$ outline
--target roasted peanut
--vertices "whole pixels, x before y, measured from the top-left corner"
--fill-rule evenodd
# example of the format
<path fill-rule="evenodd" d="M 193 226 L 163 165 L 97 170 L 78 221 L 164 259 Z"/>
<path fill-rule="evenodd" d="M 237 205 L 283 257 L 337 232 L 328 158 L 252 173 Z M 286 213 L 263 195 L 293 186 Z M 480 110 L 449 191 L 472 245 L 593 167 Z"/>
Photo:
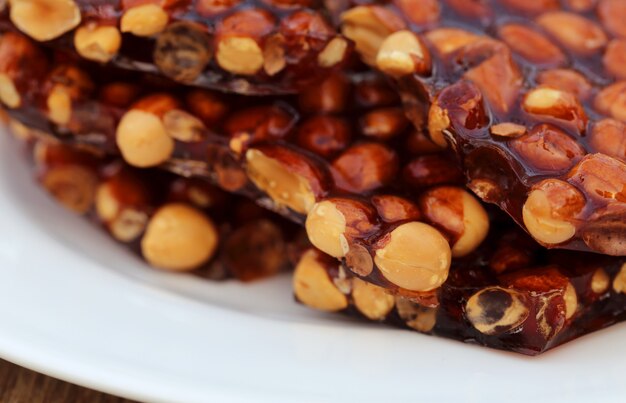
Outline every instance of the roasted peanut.
<path fill-rule="evenodd" d="M 117 27 L 114 26 L 100 25 L 90 22 L 78 28 L 74 34 L 74 46 L 77 52 L 83 57 L 87 59 L 103 63 L 108 62 L 116 56 L 121 46 L 122 40 L 121 34 Z"/>
<path fill-rule="evenodd" d="M 261 39 L 270 33 L 274 26 L 274 20 L 268 11 L 257 9 L 245 9 L 236 12 L 223 19 L 216 28 L 215 39 L 216 59 L 221 68 L 233 74 L 253 75 L 263 68 L 264 62 L 263 51 L 260 44 Z"/>
<path fill-rule="evenodd" d="M 28 93 L 33 85 L 37 84 L 45 73 L 48 67 L 47 61 L 41 50 L 25 37 L 19 34 L 10 32 L 5 32 L 0 37 L 0 101 L 9 108 L 17 108 L 22 106 L 24 94 Z"/>
<path fill-rule="evenodd" d="M 623 218 L 626 213 L 626 208 L 623 202 L 609 203 L 606 207 L 598 208 L 587 218 L 585 223 L 582 227 L 580 236 L 587 246 L 592 250 L 603 254 L 615 256 L 622 256 L 626 255 L 626 225 Z"/>
<path fill-rule="evenodd" d="M 345 109 L 350 88 L 348 79 L 343 74 L 332 74 L 318 85 L 307 86 L 298 96 L 300 109 L 305 112 L 312 113 L 336 113 L 341 112 Z"/>
<path fill-rule="evenodd" d="M 566 57 L 559 47 L 555 45 L 543 34 L 525 25 L 512 23 L 500 27 L 498 32 L 503 41 L 516 53 L 521 56 L 526 60 L 532 63 L 543 66 L 558 66 L 562 65 L 567 61 Z"/>
<path fill-rule="evenodd" d="M 595 96 L 594 106 L 597 111 L 603 114 L 614 118 L 621 121 L 626 122 L 626 81 L 620 81 L 606 87 Z"/>
<path fill-rule="evenodd" d="M 293 276 L 293 287 L 296 298 L 304 304 L 318 310 L 331 312 L 343 310 L 348 307 L 348 299 L 333 283 L 329 277 L 324 266 L 320 261 L 319 253 L 314 250 L 308 250 L 301 258 L 295 269 Z"/>
<path fill-rule="evenodd" d="M 203 122 L 189 113 L 179 109 L 172 109 L 164 114 L 162 118 L 163 125 L 168 135 L 177 140 L 183 142 L 196 142 L 205 138 L 206 136 L 207 129 Z"/>
<path fill-rule="evenodd" d="M 354 243 L 349 246 L 349 250 L 345 256 L 345 265 L 351 272 L 359 276 L 365 277 L 370 275 L 372 273 L 374 264 L 371 254 L 367 248 L 357 243 Z"/>
<path fill-rule="evenodd" d="M 358 278 L 352 278 L 352 298 L 357 309 L 366 317 L 371 320 L 384 320 L 395 305 L 395 300 L 393 296 L 386 292 L 384 288 L 375 285 L 364 281 Z"/>
<path fill-rule="evenodd" d="M 47 83 L 50 87 L 46 101 L 47 111 L 48 118 L 57 125 L 68 125 L 72 116 L 72 112 L 74 107 L 73 102 L 81 100 L 89 96 L 93 91 L 95 86 L 88 74 L 77 68 L 71 65 L 62 65 L 57 67 L 51 72 L 47 78 Z"/>
<path fill-rule="evenodd" d="M 376 195 L 372 197 L 371 201 L 383 221 L 391 223 L 407 220 L 417 220 L 421 218 L 421 213 L 418 207 L 413 202 L 401 197 L 390 195 Z"/>
<path fill-rule="evenodd" d="M 512 150 L 519 155 L 528 166 L 535 171 L 540 171 L 556 172 L 569 169 L 585 155 L 585 151 L 580 144 L 569 136 L 563 131 L 555 126 L 543 124 L 535 127 L 527 134 L 521 136 L 510 140 L 509 144 Z"/>
<path fill-rule="evenodd" d="M 626 181 L 626 163 L 609 156 L 601 154 L 590 154 L 586 156 L 569 172 L 567 180 L 582 189 L 588 197 L 594 199 L 602 201 L 606 203 L 614 200 L 622 203 L 626 202 L 626 188 L 623 186 Z"/>
<path fill-rule="evenodd" d="M 530 192 L 522 210 L 523 221 L 528 232 L 539 242 L 550 245 L 562 243 L 572 238 L 576 232 L 576 218 L 585 205 L 586 201 L 582 193 L 576 188 L 568 183 L 555 179 L 547 179 L 534 186 Z"/>
<path fill-rule="evenodd" d="M 607 71 L 618 79 L 626 79 L 626 73 L 623 68 L 626 63 L 626 40 L 619 40 L 617 39 L 610 42 L 604 54 L 603 61 L 604 66 Z"/>
<path fill-rule="evenodd" d="M 156 114 L 136 108 L 129 111 L 123 116 L 118 125 L 116 132 L 116 142 L 125 161 L 134 166 L 139 167 L 149 167 L 158 165 L 166 161 L 172 154 L 174 150 L 174 141 L 167 131 L 160 117 Z"/>
<path fill-rule="evenodd" d="M 361 143 L 353 146 L 346 150 L 332 162 L 332 171 L 333 177 L 337 186 L 353 193 L 359 193 L 371 191 L 386 185 L 393 179 L 398 170 L 398 158 L 395 152 L 388 147 L 378 143 Z"/>
<path fill-rule="evenodd" d="M 592 292 L 597 294 L 601 294 L 605 293 L 608 289 L 610 284 L 610 278 L 606 272 L 602 269 L 597 269 L 594 273 L 592 277 L 590 285 Z"/>
<path fill-rule="evenodd" d="M 375 245 L 375 256 L 374 260 L 382 275 L 390 282 L 402 288 L 412 291 L 428 291 L 439 287 L 447 278 L 451 260 L 451 251 L 447 240 L 434 228 L 426 224 L 418 222 L 410 222 L 401 225 L 382 237 Z"/>
<path fill-rule="evenodd" d="M 177 22 L 168 26 L 157 38 L 153 55 L 154 61 L 162 73 L 168 77 L 174 80 L 187 83 L 193 82 L 202 72 L 211 60 L 211 54 L 209 48 L 210 38 L 206 33 L 204 28 L 197 24 L 186 22 Z"/>
<path fill-rule="evenodd" d="M 337 258 L 345 256 L 349 253 L 352 241 L 371 235 L 376 228 L 373 209 L 365 204 L 352 199 L 329 198 L 314 205 L 308 214 L 305 224 L 307 234 L 310 242 L 324 253 Z"/>
<path fill-rule="evenodd" d="M 626 124 L 623 122 L 608 118 L 596 122 L 592 130 L 589 142 L 595 151 L 626 161 Z"/>
<path fill-rule="evenodd" d="M 614 279 L 612 285 L 613 290 L 617 293 L 626 293 L 626 264 L 623 264 Z"/>
<path fill-rule="evenodd" d="M 559 42 L 563 46 L 576 53 L 583 55 L 587 55 L 592 54 L 604 47 L 607 43 L 608 39 L 602 28 L 592 21 L 574 13 L 559 11 L 551 11 L 543 14 L 536 19 L 537 23 Z"/>
<path fill-rule="evenodd" d="M 621 0 L 600 0 L 597 8 L 597 12 L 604 26 L 614 35 L 622 38 L 626 38 L 626 27 L 623 22 L 626 20 L 626 4 Z"/>
<path fill-rule="evenodd" d="M 513 331 L 524 323 L 529 315 L 529 310 L 524 295 L 514 290 L 496 286 L 492 286 L 481 290 L 470 297 L 465 306 L 465 313 L 467 318 L 478 331 L 484 334 L 491 335 L 495 335 Z"/>
<path fill-rule="evenodd" d="M 422 75 L 426 75 L 430 72 L 431 66 L 430 54 L 425 45 L 417 35 L 410 31 L 406 30 L 402 30 L 391 34 L 384 39 L 379 48 L 376 58 L 376 64 L 377 68 L 389 75 L 398 77 L 414 73 Z"/>
<path fill-rule="evenodd" d="M 522 12 L 532 14 L 536 14 L 548 11 L 553 10 L 559 9 L 559 0 L 537 0 L 533 1 L 517 0 L 498 0 L 502 3 L 509 7 Z"/>
<path fill-rule="evenodd" d="M 376 60 L 378 52 L 385 39 L 394 32 L 403 29 L 405 26 L 404 22 L 393 12 L 381 6 L 375 5 L 356 6 L 341 15 L 342 24 L 342 31 L 345 36 L 355 42 L 356 50 L 359 54 L 364 62 L 372 66 L 376 66 Z"/>
<path fill-rule="evenodd" d="M 84 214 L 92 207 L 97 184 L 97 176 L 93 171 L 85 167 L 78 165 L 55 166 L 47 170 L 40 176 L 40 180 L 44 188 L 63 206 L 72 211 L 80 214 Z"/>
<path fill-rule="evenodd" d="M 359 121 L 360 130 L 363 135 L 369 137 L 384 141 L 388 140 L 399 135 L 409 124 L 402 108 L 394 107 L 386 107 L 373 110 L 365 114 Z"/>
<path fill-rule="evenodd" d="M 241 2 L 241 0 L 197 0 L 195 4 L 195 9 L 201 16 L 206 17 L 214 16 L 215 15 L 228 10 L 232 8 Z"/>
<path fill-rule="evenodd" d="M 394 0 L 393 2 L 407 19 L 414 24 L 422 26 L 429 26 L 435 23 L 439 20 L 441 12 L 441 7 L 438 0 Z"/>
<path fill-rule="evenodd" d="M 71 30 L 78 26 L 81 21 L 81 14 L 79 9 L 74 0 L 11 0 L 10 15 L 10 19 L 18 29 L 34 39 L 38 41 L 46 41 L 54 39 Z"/>
<path fill-rule="evenodd" d="M 351 140 L 351 128 L 347 121 L 341 118 L 327 115 L 317 115 L 306 120 L 298 127 L 297 138 L 298 144 L 302 147 L 319 155 L 327 158 L 335 155 L 346 148 L 349 144 Z"/>
<path fill-rule="evenodd" d="M 571 69 L 552 69 L 539 72 L 536 79 L 539 85 L 570 93 L 580 100 L 584 100 L 588 99 L 592 91 L 592 86 L 585 76 Z"/>
<path fill-rule="evenodd" d="M 495 124 L 490 127 L 490 133 L 495 136 L 510 138 L 516 138 L 524 135 L 527 131 L 526 127 L 522 125 L 510 122 L 502 122 L 504 123 Z"/>
<path fill-rule="evenodd" d="M 485 98 L 496 112 L 502 113 L 506 113 L 512 108 L 514 103 L 518 96 L 522 86 L 522 75 L 509 50 L 504 44 L 493 40 L 480 40 L 465 46 L 462 53 L 469 59 L 476 57 L 480 60 L 483 57 L 488 56 L 488 58 L 466 72 L 464 77 L 473 82 L 480 90 Z"/>
<path fill-rule="evenodd" d="M 396 297 L 396 308 L 398 315 L 403 321 L 409 327 L 420 332 L 427 333 L 433 330 L 436 324 L 437 314 L 437 308 L 429 307 L 420 305 L 404 297 Z"/>
<path fill-rule="evenodd" d="M 323 193 L 322 175 L 316 165 L 307 158 L 289 149 L 276 146 L 251 149 L 246 152 L 246 171 L 250 180 L 261 190 L 267 193 L 275 207 L 282 208 L 287 207 L 300 214 L 307 214 L 311 209 L 316 201 L 317 197 Z"/>
<path fill-rule="evenodd" d="M 533 116 L 545 119 L 548 118 L 552 120 L 556 123 L 566 124 L 581 133 L 585 131 L 588 119 L 584 109 L 580 102 L 573 94 L 546 86 L 540 86 L 528 92 L 525 96 L 522 105 L 524 111 Z"/>
<path fill-rule="evenodd" d="M 330 41 L 318 55 L 317 62 L 319 66 L 325 68 L 329 68 L 333 67 L 341 62 L 345 59 L 348 52 L 348 44 L 347 40 L 341 37 L 335 37 Z"/>
<path fill-rule="evenodd" d="M 217 231 L 212 221 L 200 211 L 188 205 L 180 203 L 170 203 L 160 208 L 149 221 L 144 235 L 141 241 L 141 250 L 144 257 L 150 264 L 158 268 L 174 271 L 187 271 L 196 269 L 208 262 L 215 252 L 218 240 Z"/>
<path fill-rule="evenodd" d="M 437 144 L 443 146 L 447 144 L 444 133 L 454 128 L 469 130 L 477 130 L 483 128 L 488 124 L 489 120 L 484 104 L 483 96 L 480 90 L 472 83 L 465 81 L 461 81 L 442 90 L 431 105 L 428 114 L 428 128 L 431 139 Z"/>
<path fill-rule="evenodd" d="M 150 206 L 146 190 L 141 181 L 123 170 L 99 185 L 96 193 L 95 204 L 96 214 L 106 227 L 114 238 L 122 242 L 130 242 L 138 238 L 144 231 L 148 222 L 148 215 Z"/>
<path fill-rule="evenodd" d="M 435 49 L 440 55 L 445 56 L 450 54 L 480 39 L 480 36 L 466 30 L 455 28 L 438 28 L 430 31 L 425 34 L 427 40 Z"/>
<path fill-rule="evenodd" d="M 452 257 L 462 257 L 474 251 L 486 237 L 489 229 L 489 219 L 482 205 L 471 195 L 463 189 L 455 187 L 440 187 L 429 190 L 420 196 L 420 208 L 426 220 L 443 229 L 452 239 L 451 246 Z"/>
<path fill-rule="evenodd" d="M 127 9 L 122 16 L 120 22 L 120 31 L 126 33 L 131 33 L 136 36 L 147 37 L 155 35 L 163 31 L 167 25 L 169 17 L 166 11 L 159 4 L 142 4 Z"/>
<path fill-rule="evenodd" d="M 192 114 L 201 120 L 207 125 L 211 125 L 215 124 L 223 118 L 228 113 L 228 105 L 221 99 L 221 95 L 205 90 L 191 90 L 186 96 L 186 104 Z"/>

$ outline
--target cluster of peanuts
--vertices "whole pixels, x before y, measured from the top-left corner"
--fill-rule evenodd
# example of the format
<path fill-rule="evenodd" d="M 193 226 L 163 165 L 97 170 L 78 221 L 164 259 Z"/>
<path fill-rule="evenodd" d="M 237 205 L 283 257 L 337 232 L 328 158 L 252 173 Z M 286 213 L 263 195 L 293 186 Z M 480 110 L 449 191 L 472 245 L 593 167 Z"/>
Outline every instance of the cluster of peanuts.
<path fill-rule="evenodd" d="M 496 232 L 500 239 L 481 246 L 481 252 L 471 259 L 455 261 L 453 276 L 442 286 L 436 300 L 420 300 L 392 293 L 389 289 L 368 282 L 350 273 L 327 256 L 312 248 L 303 254 L 295 269 L 293 283 L 296 298 L 304 304 L 325 312 L 347 312 L 370 320 L 398 325 L 423 333 L 443 336 L 530 355 L 536 355 L 584 333 L 586 325 L 598 328 L 609 326 L 618 320 L 614 314 L 622 312 L 626 289 L 626 264 L 610 258 L 602 260 L 590 254 L 560 255 L 556 253 L 541 257 L 539 246 L 512 228 Z M 532 265 L 532 269 L 514 270 Z"/>
<path fill-rule="evenodd" d="M 139 96 L 132 86 L 115 83 L 105 86 L 94 96 L 94 84 L 88 74 L 73 65 L 61 65 L 51 70 L 36 96 L 47 107 L 40 114 L 78 139 L 93 139 L 92 116 L 77 113 L 72 105 L 107 105 L 92 108 L 102 113 L 108 107 L 113 110 L 109 115 L 114 127 L 107 136 L 126 163 L 139 169 L 165 165 L 178 172 L 194 158 L 222 188 L 251 195 L 267 206 L 305 223 L 309 239 L 314 246 L 334 257 L 348 259 L 350 270 L 406 293 L 432 292 L 446 280 L 452 257 L 462 257 L 472 252 L 486 236 L 489 226 L 487 213 L 474 197 L 461 187 L 461 174 L 436 145 L 411 128 L 394 93 L 379 76 L 366 74 L 349 79 L 343 74 L 332 75 L 320 85 L 301 92 L 297 98 L 298 110 L 279 100 L 272 104 L 237 108 L 231 103 L 222 102 L 218 94 L 194 89 L 181 98 L 165 91 Z M 429 248 L 406 248 L 418 240 L 429 243 Z M 7 33 L 0 42 L 13 50 Z M 400 152 L 392 146 L 400 142 L 408 152 Z M 28 41 L 14 34 L 16 40 Z"/>
<path fill-rule="evenodd" d="M 100 63 L 112 63 L 126 68 L 149 72 L 157 71 L 178 82 L 216 88 L 223 88 L 243 93 L 262 93 L 270 91 L 293 92 L 303 84 L 339 66 L 348 59 L 351 50 L 349 42 L 336 31 L 321 11 L 315 8 L 312 1 L 252 0 L 126 0 L 94 3 L 88 0 L 13 0 L 8 3 L 5 21 L 38 42 L 51 43 L 71 37 L 74 51 L 83 58 Z"/>
<path fill-rule="evenodd" d="M 290 264 L 295 266 L 293 287 L 297 300 L 318 310 L 347 312 L 421 331 L 535 355 L 594 328 L 610 325 L 623 310 L 626 275 L 623 259 L 580 252 L 547 252 L 537 244 L 621 256 L 626 255 L 626 120 L 622 60 L 626 60 L 620 17 L 626 17 L 626 6 L 619 1 L 407 0 L 360 2 L 357 6 L 330 1 L 322 7 L 311 1 L 257 0 L 123 0 L 119 2 L 76 0 L 10 0 L 0 11 L 0 101 L 6 109 L 12 131 L 32 143 L 39 181 L 56 199 L 75 212 L 93 217 L 117 240 L 137 249 L 151 265 L 168 270 L 220 273 L 246 280 L 277 273 Z M 480 200 L 501 206 L 534 240 L 519 233 L 514 222 Z M 294 225 L 267 213 L 267 209 L 296 221 Z"/>
<path fill-rule="evenodd" d="M 408 2 L 395 1 L 388 5 L 369 4 L 353 8 L 342 15 L 342 32 L 354 42 L 362 60 L 393 78 L 404 96 L 408 108 L 417 110 L 409 114 L 416 125 L 426 127 L 432 140 L 442 146 L 452 145 L 464 163 L 470 187 L 479 197 L 504 209 L 538 241 L 548 247 L 563 247 L 620 256 L 626 254 L 625 195 L 623 186 L 626 176 L 626 74 L 622 64 L 626 58 L 626 33 L 623 28 L 626 4 L 620 0 L 531 2 L 512 0 L 497 0 L 467 4 L 461 1 L 419 0 L 420 7 Z M 472 29 L 457 28 L 455 22 L 471 25 Z M 429 102 L 429 108 L 424 111 L 423 102 Z M 503 15 L 516 16 L 514 22 Z M 484 34 L 487 26 L 493 35 Z"/>
<path fill-rule="evenodd" d="M 113 239 L 139 251 L 142 257 L 153 267 L 174 272 L 194 272 L 200 275 L 216 279 L 232 277 L 245 281 L 271 276 L 286 269 L 289 265 L 287 238 L 295 229 L 278 216 L 270 214 L 247 199 L 227 194 L 202 179 L 178 177 L 159 170 L 138 170 L 115 158 L 108 157 L 98 150 L 88 146 L 72 146 L 60 143 L 48 133 L 26 126 L 12 119 L 8 124 L 11 132 L 29 145 L 38 182 L 59 203 L 72 212 L 90 217 L 107 231 Z"/>

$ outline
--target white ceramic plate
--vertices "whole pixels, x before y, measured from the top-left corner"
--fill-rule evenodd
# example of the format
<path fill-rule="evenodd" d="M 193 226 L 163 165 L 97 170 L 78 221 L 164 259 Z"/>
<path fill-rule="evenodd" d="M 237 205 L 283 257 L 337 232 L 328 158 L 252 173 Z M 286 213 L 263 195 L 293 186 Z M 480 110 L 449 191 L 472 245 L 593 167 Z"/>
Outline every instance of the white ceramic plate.
<path fill-rule="evenodd" d="M 18 145 L 0 132 L 0 356 L 33 369 L 92 388 L 140 400 L 188 402 L 320 402 L 339 401 L 368 402 L 495 401 L 623 401 L 626 391 L 626 327 L 619 325 L 580 339 L 535 359 L 380 326 L 362 324 L 337 316 L 314 313 L 297 305 L 292 298 L 288 276 L 247 286 L 234 282 L 214 283 L 183 275 L 170 275 L 152 270 L 85 221 L 66 212 L 54 204 L 32 182 L 30 172 L 18 154 Z"/>

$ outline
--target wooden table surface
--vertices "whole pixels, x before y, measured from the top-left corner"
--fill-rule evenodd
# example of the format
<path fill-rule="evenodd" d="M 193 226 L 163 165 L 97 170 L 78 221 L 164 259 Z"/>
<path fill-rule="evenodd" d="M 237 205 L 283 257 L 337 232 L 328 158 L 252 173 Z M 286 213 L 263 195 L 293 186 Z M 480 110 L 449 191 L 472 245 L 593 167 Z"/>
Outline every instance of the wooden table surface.
<path fill-rule="evenodd" d="M 133 403 L 129 400 L 123 399 L 84 388 L 43 375 L 15 365 L 4 360 L 0 360 L 0 402 L 5 403 L 106 403 Z"/>

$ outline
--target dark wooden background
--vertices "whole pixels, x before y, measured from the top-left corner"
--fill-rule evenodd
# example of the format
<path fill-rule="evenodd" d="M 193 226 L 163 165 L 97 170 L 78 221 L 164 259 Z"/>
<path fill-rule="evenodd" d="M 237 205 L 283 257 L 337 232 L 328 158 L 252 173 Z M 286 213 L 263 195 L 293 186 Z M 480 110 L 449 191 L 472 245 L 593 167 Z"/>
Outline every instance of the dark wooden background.
<path fill-rule="evenodd" d="M 0 402 L 5 403 L 106 403 L 133 403 L 129 400 L 123 399 L 84 388 L 49 377 L 15 365 L 4 360 L 0 360 Z"/>

